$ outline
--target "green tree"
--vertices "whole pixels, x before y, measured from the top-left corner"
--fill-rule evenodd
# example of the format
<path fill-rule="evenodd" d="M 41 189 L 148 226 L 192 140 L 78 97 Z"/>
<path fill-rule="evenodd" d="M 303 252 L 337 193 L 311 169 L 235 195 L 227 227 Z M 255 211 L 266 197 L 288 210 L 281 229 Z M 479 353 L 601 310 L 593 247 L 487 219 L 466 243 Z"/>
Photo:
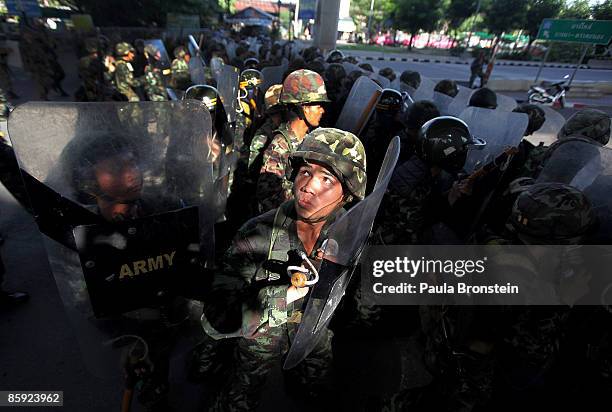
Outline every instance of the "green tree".
<path fill-rule="evenodd" d="M 440 23 L 442 16 L 442 0 L 398 0 L 394 15 L 394 25 L 399 29 L 405 30 L 411 34 L 411 38 L 409 44 L 409 49 L 413 48 L 412 47 L 415 35 L 421 30 L 428 32 L 435 30 Z"/>
<path fill-rule="evenodd" d="M 570 4 L 567 4 L 563 9 L 560 14 L 560 18 L 571 19 L 589 19 L 591 16 L 591 9 L 588 0 L 576 0 Z"/>
<path fill-rule="evenodd" d="M 529 0 L 528 5 L 528 11 L 526 16 L 525 33 L 529 36 L 528 51 L 536 37 L 543 19 L 548 18 L 554 18 L 558 16 L 564 5 L 564 0 Z"/>
<path fill-rule="evenodd" d="M 489 31 L 499 37 L 504 32 L 509 32 L 515 29 L 523 28 L 526 22 L 528 7 L 528 0 L 493 0 L 490 5 L 485 11 L 485 17 L 484 22 Z"/>
<path fill-rule="evenodd" d="M 598 4 L 597 4 L 592 7 L 592 15 L 594 19 L 599 20 L 612 20 L 612 0 L 607 0 L 603 2 Z"/>
<path fill-rule="evenodd" d="M 375 32 L 375 27 L 379 27 L 385 23 L 384 22 L 392 17 L 397 3 L 393 0 L 375 0 L 372 15 L 371 29 Z M 368 24 L 370 13 L 371 0 L 352 0 L 350 4 L 350 14 L 353 19 L 355 24 L 360 28 Z"/>
<path fill-rule="evenodd" d="M 450 29 L 453 33 L 453 38 L 457 38 L 457 31 L 462 24 L 477 11 L 478 0 L 451 0 L 445 11 L 445 15 Z"/>

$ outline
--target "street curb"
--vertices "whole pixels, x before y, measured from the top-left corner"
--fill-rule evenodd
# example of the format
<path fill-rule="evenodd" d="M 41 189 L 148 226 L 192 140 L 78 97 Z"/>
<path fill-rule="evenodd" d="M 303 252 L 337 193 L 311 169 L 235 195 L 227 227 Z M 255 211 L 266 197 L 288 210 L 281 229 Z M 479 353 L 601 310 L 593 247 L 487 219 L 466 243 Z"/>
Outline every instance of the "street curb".
<path fill-rule="evenodd" d="M 367 56 L 362 59 L 369 61 L 391 61 L 412 62 L 427 63 L 450 64 L 458 64 L 469 65 L 470 61 L 436 59 L 424 58 L 425 59 L 415 58 L 380 57 L 376 57 Z M 494 64 L 501 66 L 514 66 L 535 67 L 539 67 L 541 63 L 533 62 L 500 61 L 499 60 Z M 569 64 L 544 64 L 543 67 L 550 68 L 560 68 L 573 69 L 577 66 Z M 589 65 L 580 65 L 580 69 L 590 69 Z M 357 58 L 361 56 L 353 56 Z"/>

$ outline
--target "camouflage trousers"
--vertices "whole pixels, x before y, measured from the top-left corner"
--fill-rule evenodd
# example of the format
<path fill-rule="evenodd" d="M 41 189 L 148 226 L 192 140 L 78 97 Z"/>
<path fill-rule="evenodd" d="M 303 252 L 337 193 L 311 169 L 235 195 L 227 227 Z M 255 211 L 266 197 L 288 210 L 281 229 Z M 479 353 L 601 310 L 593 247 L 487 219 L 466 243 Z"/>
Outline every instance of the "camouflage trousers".
<path fill-rule="evenodd" d="M 293 329 L 292 326 L 283 325 L 269 330 L 271 336 L 258 339 L 240 339 L 235 352 L 235 365 L 230 379 L 218 395 L 211 410 L 218 411 L 256 411 L 261 393 L 271 370 L 280 362 L 284 361 L 284 355 L 288 352 L 290 339 L 288 329 Z M 284 372 L 285 388 L 289 389 L 292 395 L 306 402 L 317 402 L 325 397 L 329 386 L 332 357 L 332 332 L 328 330 L 308 357 L 293 369 Z"/>

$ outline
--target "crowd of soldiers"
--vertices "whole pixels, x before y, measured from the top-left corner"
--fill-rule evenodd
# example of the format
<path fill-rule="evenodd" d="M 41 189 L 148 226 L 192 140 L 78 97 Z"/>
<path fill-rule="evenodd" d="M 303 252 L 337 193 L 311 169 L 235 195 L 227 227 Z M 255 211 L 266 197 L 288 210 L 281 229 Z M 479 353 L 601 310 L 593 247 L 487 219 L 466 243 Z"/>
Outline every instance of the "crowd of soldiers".
<path fill-rule="evenodd" d="M 199 38 L 171 40 L 174 59 L 170 63 L 163 41 L 138 40 L 113 44 L 101 36 L 84 39 L 78 73 L 83 84 L 76 98 L 85 102 L 196 100 L 206 108 L 211 117 L 212 157 L 227 159 L 215 164 L 216 217 L 215 244 L 217 251 L 200 323 L 206 333 L 192 352 L 188 375 L 207 387 L 206 410 L 256 410 L 268 375 L 287 354 L 297 334 L 312 287 L 310 283 L 292 283 L 271 266 L 279 261 L 307 271 L 309 262 L 321 262 L 327 228 L 376 190 L 377 175 L 384 169 L 388 147 L 398 135 L 401 148 L 368 242 L 376 245 L 463 244 L 518 245 L 567 245 L 608 244 L 612 234 L 602 229 L 602 213 L 583 192 L 566 182 L 540 181 L 540 176 L 557 151 L 576 143 L 603 150 L 610 138 L 610 116 L 595 109 L 580 110 L 555 132 L 555 140 L 539 144 L 527 139 L 546 124 L 547 112 L 537 105 L 518 104 L 508 110 L 524 116 L 523 140 L 466 173 L 469 154 L 494 140 L 491 136 L 476 136 L 467 123 L 432 97 L 443 95 L 451 100 L 460 96 L 460 87 L 452 80 L 437 81 L 428 99 L 418 99 L 428 79 L 413 70 L 397 74 L 388 67 L 376 72 L 373 67 L 335 50 L 325 56 L 317 49 L 298 45 L 210 32 Z M 287 392 L 309 407 L 321 409 L 401 411 L 416 410 L 476 411 L 575 407 L 602 399 L 612 385 L 612 319 L 607 306 L 574 307 L 502 306 L 377 306 L 369 303 L 355 276 L 330 324 L 303 362 L 285 374 Z M 131 365 L 126 374 L 149 410 L 171 410 L 168 394 L 168 339 L 155 337 L 149 332 L 156 357 L 150 363 Z M 126 201 L 115 184 L 111 196 L 101 180 L 94 183 L 97 208 L 107 220 L 133 219 L 142 213 L 131 195 Z M 88 159 L 99 175 L 116 173 L 105 161 L 122 159 L 122 174 L 128 170 L 132 180 L 141 182 L 126 143 L 112 142 L 122 154 Z M 500 110 L 497 93 L 482 87 L 470 95 L 463 108 L 475 108 L 482 119 Z M 537 263 L 551 258 L 545 255 L 499 257 L 499 264 L 537 278 Z M 350 100 L 371 97 L 354 92 L 365 76 L 380 93 L 369 107 Z M 343 112 L 354 106 L 358 119 L 342 131 Z M 164 306 L 158 326 L 166 332 L 171 310 Z M 262 74 L 267 67 L 283 70 L 273 83 Z M 231 77 L 236 94 L 228 93 L 224 83 Z M 124 192 L 140 192 L 142 183 L 127 187 Z"/>

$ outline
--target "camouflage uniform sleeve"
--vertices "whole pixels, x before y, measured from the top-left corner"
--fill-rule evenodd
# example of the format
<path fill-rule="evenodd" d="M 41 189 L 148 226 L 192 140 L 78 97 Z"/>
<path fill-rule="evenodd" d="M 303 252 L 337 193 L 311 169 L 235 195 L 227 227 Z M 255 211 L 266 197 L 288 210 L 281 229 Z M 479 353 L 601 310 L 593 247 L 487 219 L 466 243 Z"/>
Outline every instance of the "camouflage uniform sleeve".
<path fill-rule="evenodd" d="M 255 251 L 255 246 L 249 237 L 245 236 L 246 231 L 240 230 L 224 257 L 223 272 L 216 276 L 212 288 L 213 292 L 202 317 L 202 325 L 207 334 L 216 339 L 234 337 L 256 338 L 265 333 L 268 327 L 275 327 L 287 322 L 287 304 L 286 300 L 288 285 L 266 285 L 267 278 L 262 281 L 256 281 L 256 273 L 261 269 L 256 259 L 264 250 Z"/>
<path fill-rule="evenodd" d="M 250 146 L 249 151 L 249 156 L 248 165 L 250 169 L 251 167 L 265 145 L 267 138 L 266 134 L 257 134 L 253 139 Z"/>
<path fill-rule="evenodd" d="M 291 150 L 288 143 L 281 134 L 277 134 L 273 139 L 271 143 L 264 153 L 263 164 L 258 181 L 257 190 L 257 198 L 262 208 L 262 211 L 267 211 L 278 207 L 283 203 L 292 198 L 291 187 L 291 182 L 288 182 L 285 175 L 289 154 Z"/>

